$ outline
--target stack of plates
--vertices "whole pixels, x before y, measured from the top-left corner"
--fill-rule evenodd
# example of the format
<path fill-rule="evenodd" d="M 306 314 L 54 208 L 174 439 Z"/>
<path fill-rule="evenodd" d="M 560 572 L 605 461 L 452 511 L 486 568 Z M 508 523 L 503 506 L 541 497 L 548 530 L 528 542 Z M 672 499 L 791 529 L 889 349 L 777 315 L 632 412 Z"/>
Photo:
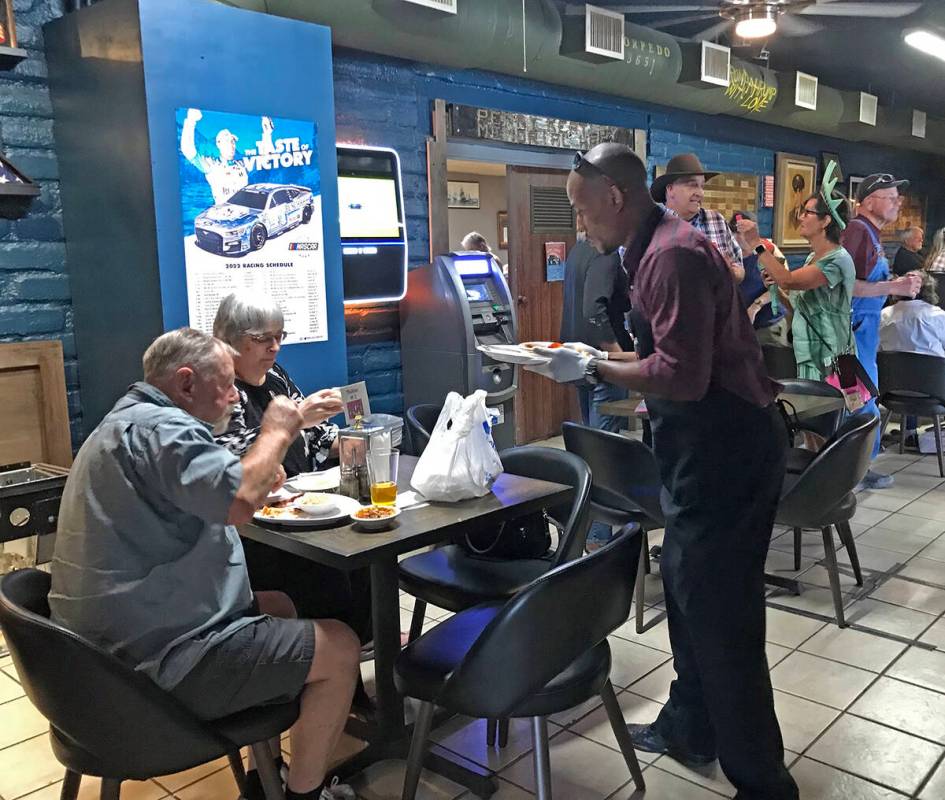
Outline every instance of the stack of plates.
<path fill-rule="evenodd" d="M 340 484 L 340 466 L 318 472 L 302 473 L 286 481 L 285 487 L 293 492 L 329 492 L 336 491 Z"/>
<path fill-rule="evenodd" d="M 477 344 L 477 349 L 495 361 L 530 366 L 539 366 L 549 363 L 549 359 L 522 345 L 489 345 Z"/>

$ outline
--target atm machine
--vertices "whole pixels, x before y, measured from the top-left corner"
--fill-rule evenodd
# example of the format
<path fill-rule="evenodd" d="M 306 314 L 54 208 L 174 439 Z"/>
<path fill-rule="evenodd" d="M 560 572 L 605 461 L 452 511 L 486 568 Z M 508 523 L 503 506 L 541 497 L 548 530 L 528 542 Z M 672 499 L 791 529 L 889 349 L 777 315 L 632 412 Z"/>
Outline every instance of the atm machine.
<path fill-rule="evenodd" d="M 433 263 L 410 271 L 407 293 L 400 306 L 404 396 L 406 407 L 423 403 L 442 405 L 447 392 L 454 391 L 466 396 L 479 389 L 487 391 L 487 406 L 493 419 L 493 437 L 498 450 L 515 445 L 515 396 L 518 385 L 518 366 L 493 360 L 475 349 L 477 344 L 515 344 L 518 339 L 515 309 L 508 285 L 497 262 L 490 254 L 479 252 L 460 252 L 437 256 Z"/>

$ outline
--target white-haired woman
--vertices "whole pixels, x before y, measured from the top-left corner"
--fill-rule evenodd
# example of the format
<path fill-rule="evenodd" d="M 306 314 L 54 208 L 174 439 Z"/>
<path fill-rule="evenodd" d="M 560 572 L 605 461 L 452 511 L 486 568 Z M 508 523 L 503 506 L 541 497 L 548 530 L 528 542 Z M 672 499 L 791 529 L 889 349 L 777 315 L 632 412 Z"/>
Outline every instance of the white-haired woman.
<path fill-rule="evenodd" d="M 239 398 L 226 431 L 214 438 L 237 455 L 245 454 L 257 437 L 262 416 L 273 397 L 288 396 L 299 404 L 306 427 L 289 448 L 282 464 L 288 477 L 319 468 L 336 454 L 338 428 L 326 421 L 343 410 L 340 393 L 335 389 L 324 389 L 305 397 L 285 370 L 275 362 L 285 336 L 283 311 L 270 297 L 245 294 L 230 294 L 221 301 L 214 323 L 214 335 L 234 348 L 238 354 L 234 359 L 235 384 Z M 243 540 L 251 580 L 257 588 L 283 591 L 290 596 L 303 619 L 335 618 L 344 621 L 365 641 L 370 638 L 370 577 L 365 569 L 346 572 L 326 567 L 249 540 Z"/>

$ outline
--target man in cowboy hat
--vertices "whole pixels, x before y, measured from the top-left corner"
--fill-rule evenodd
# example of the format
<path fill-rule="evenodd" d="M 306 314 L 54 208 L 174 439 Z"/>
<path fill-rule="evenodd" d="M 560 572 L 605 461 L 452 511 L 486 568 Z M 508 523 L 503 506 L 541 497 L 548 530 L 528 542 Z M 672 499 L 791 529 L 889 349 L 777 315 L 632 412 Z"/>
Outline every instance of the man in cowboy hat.
<path fill-rule="evenodd" d="M 695 153 L 686 153 L 673 156 L 667 164 L 666 172 L 654 180 L 651 186 L 651 195 L 657 202 L 662 203 L 671 211 L 697 228 L 719 249 L 729 266 L 736 283 L 741 283 L 745 276 L 742 260 L 742 251 L 733 236 L 722 213 L 702 207 L 705 183 L 720 173 L 706 171 Z"/>

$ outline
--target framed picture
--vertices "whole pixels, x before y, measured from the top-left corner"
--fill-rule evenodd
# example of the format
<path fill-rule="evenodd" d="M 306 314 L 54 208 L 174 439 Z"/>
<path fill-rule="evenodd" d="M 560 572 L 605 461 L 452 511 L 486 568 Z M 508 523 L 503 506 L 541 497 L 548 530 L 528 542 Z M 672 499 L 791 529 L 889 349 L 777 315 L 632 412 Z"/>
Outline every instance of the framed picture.
<path fill-rule="evenodd" d="M 497 214 L 497 245 L 498 249 L 508 249 L 508 211 L 499 211 Z"/>
<path fill-rule="evenodd" d="M 0 0 L 0 47 L 13 48 L 17 47 L 16 29 L 12 4 L 12 0 Z"/>
<path fill-rule="evenodd" d="M 860 184 L 864 180 L 864 176 L 849 176 L 849 186 L 848 197 L 851 205 L 855 206 L 856 202 L 856 194 Z"/>
<path fill-rule="evenodd" d="M 448 181 L 448 208 L 455 208 L 476 209 L 480 209 L 480 194 L 478 182 L 464 181 Z"/>
<path fill-rule="evenodd" d="M 774 241 L 784 251 L 799 251 L 808 248 L 808 242 L 799 232 L 799 224 L 803 210 L 805 199 L 816 190 L 817 161 L 813 157 L 779 152 L 776 157 L 774 224 Z"/>

